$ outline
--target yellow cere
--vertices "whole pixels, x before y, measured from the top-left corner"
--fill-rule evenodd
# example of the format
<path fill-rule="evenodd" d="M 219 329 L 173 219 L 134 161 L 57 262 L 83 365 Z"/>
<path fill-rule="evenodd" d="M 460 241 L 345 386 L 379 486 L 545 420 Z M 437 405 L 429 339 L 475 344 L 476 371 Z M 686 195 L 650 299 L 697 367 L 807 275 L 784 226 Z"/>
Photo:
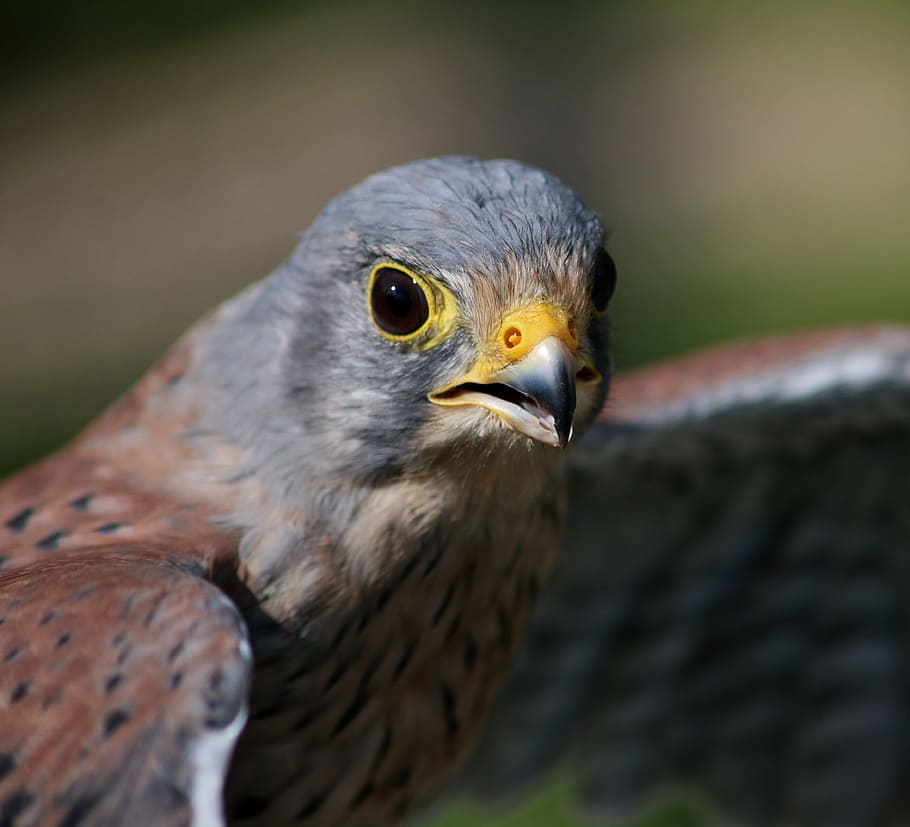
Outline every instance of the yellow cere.
<path fill-rule="evenodd" d="M 507 362 L 518 362 L 537 344 L 547 338 L 554 336 L 562 340 L 574 353 L 578 347 L 577 325 L 562 308 L 545 302 L 537 302 L 506 315 L 499 328 L 496 339 L 497 349 Z"/>
<path fill-rule="evenodd" d="M 523 359 L 536 345 L 550 337 L 557 337 L 574 353 L 578 353 L 578 336 L 576 321 L 561 307 L 547 302 L 536 302 L 513 311 L 504 317 L 491 341 L 481 348 L 481 354 L 469 371 L 455 382 L 436 392 L 434 398 L 439 399 L 455 386 L 466 383 L 487 384 L 500 370 Z M 585 382 L 591 376 L 599 381 L 600 374 L 583 359 L 583 369 Z M 439 404 L 455 404 L 447 401 Z"/>

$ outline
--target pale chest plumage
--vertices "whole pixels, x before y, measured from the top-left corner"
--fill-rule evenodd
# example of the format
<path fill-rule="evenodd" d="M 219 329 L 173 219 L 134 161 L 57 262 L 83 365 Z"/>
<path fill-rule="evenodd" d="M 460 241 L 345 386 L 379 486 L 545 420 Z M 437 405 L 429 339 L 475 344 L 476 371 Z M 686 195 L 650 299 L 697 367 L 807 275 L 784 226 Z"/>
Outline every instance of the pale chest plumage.
<path fill-rule="evenodd" d="M 358 601 L 303 623 L 298 639 L 263 616 L 249 618 L 258 660 L 249 722 L 238 748 L 228 788 L 229 806 L 236 824 L 379 825 L 393 822 L 441 783 L 477 737 L 522 636 L 528 616 L 560 542 L 562 498 L 555 483 L 469 503 L 462 498 L 437 512 L 434 525 L 414 548 L 371 549 L 372 554 L 396 559 L 382 586 L 358 596 Z M 387 524 L 386 543 L 407 544 L 408 532 Z"/>

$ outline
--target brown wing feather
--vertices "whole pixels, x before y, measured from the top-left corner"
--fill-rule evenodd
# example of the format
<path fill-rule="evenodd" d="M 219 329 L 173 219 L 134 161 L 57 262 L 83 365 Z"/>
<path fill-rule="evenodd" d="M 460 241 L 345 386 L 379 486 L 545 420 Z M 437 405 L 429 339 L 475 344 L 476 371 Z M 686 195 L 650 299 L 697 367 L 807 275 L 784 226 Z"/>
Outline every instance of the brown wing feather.
<path fill-rule="evenodd" d="M 189 825 L 202 808 L 218 807 L 219 784 L 206 790 L 203 763 L 209 759 L 216 776 L 244 716 L 250 665 L 245 629 L 236 610 L 215 586 L 201 579 L 191 567 L 143 547 L 124 547 L 122 554 L 104 550 L 58 555 L 0 576 L 0 822 L 13 824 L 122 824 L 126 812 L 131 823 L 147 825 Z M 218 733 L 224 734 L 223 758 L 206 745 L 218 742 Z"/>

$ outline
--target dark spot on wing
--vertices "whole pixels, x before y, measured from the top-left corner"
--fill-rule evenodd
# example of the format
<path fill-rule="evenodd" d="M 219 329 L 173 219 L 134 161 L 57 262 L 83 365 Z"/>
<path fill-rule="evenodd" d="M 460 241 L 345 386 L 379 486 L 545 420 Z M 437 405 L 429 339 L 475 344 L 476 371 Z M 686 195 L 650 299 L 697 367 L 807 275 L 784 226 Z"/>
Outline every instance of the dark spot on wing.
<path fill-rule="evenodd" d="M 87 493 L 80 496 L 70 502 L 70 507 L 79 511 L 84 511 L 88 510 L 89 505 L 95 496 L 94 493 Z"/>
<path fill-rule="evenodd" d="M 218 690 L 223 686 L 224 680 L 224 672 L 220 669 L 216 669 L 209 675 L 209 688 L 214 691 Z"/>
<path fill-rule="evenodd" d="M 21 533 L 25 528 L 30 519 L 35 512 L 35 509 L 31 507 L 26 507 L 11 518 L 5 524 L 8 529 L 17 533 Z"/>
<path fill-rule="evenodd" d="M 56 642 L 56 647 L 60 648 L 64 646 L 69 643 L 72 638 L 72 634 L 69 632 L 65 632 L 60 635 Z"/>
<path fill-rule="evenodd" d="M 62 691 L 58 688 L 51 691 L 47 694 L 42 702 L 42 710 L 47 710 L 59 703 L 63 695 Z"/>
<path fill-rule="evenodd" d="M 45 626 L 57 617 L 57 610 L 51 609 L 44 615 L 40 621 L 39 625 Z"/>
<path fill-rule="evenodd" d="M 133 592 L 124 599 L 118 613 L 118 619 L 125 619 L 129 617 L 133 604 L 137 597 L 137 593 Z"/>
<path fill-rule="evenodd" d="M 28 694 L 30 687 L 30 682 L 24 681 L 18 684 L 11 695 L 11 703 L 16 703 L 24 698 Z"/>
<path fill-rule="evenodd" d="M 115 673 L 107 678 L 105 682 L 105 686 L 104 690 L 106 694 L 109 694 L 115 690 L 122 682 L 123 676 L 119 673 Z"/>
<path fill-rule="evenodd" d="M 9 650 L 6 654 L 4 658 L 4 662 L 9 662 L 14 660 L 18 657 L 21 652 L 21 647 L 17 645 Z"/>
<path fill-rule="evenodd" d="M 107 534 L 115 532 L 120 529 L 126 527 L 126 524 L 119 522 L 109 522 L 94 529 L 95 533 L 103 534 Z"/>
<path fill-rule="evenodd" d="M 178 689 L 182 682 L 183 678 L 183 672 L 176 672 L 171 675 L 170 684 L 171 689 L 174 690 Z"/>
<path fill-rule="evenodd" d="M 97 794 L 84 794 L 75 800 L 59 823 L 58 827 L 76 827 L 84 822 L 86 818 L 91 812 L 99 801 L 100 796 Z"/>
<path fill-rule="evenodd" d="M 34 795 L 28 791 L 20 789 L 15 791 L 0 803 L 0 827 L 12 827 L 21 823 L 17 818 L 22 814 L 31 806 L 35 799 Z"/>
<path fill-rule="evenodd" d="M 162 600 L 157 601 L 145 615 L 143 619 L 143 625 L 147 627 L 153 623 L 164 601 Z"/>
<path fill-rule="evenodd" d="M 115 733 L 120 727 L 130 719 L 131 715 L 126 709 L 118 708 L 109 713 L 105 718 L 103 726 L 103 731 L 104 737 L 109 737 Z"/>
<path fill-rule="evenodd" d="M 233 670 L 225 670 L 221 668 L 216 668 L 208 675 L 206 705 L 207 714 L 205 722 L 206 726 L 214 728 L 222 728 L 236 719 L 239 707 L 238 686 L 235 679 L 239 675 Z"/>
<path fill-rule="evenodd" d="M 75 593 L 71 599 L 71 602 L 76 603 L 80 602 L 85 599 L 94 594 L 97 590 L 97 586 L 87 586 Z"/>
<path fill-rule="evenodd" d="M 49 551 L 58 548 L 60 542 L 69 532 L 64 529 L 58 529 L 47 535 L 35 543 L 36 548 L 43 551 Z"/>
<path fill-rule="evenodd" d="M 17 762 L 14 754 L 7 752 L 0 752 L 0 781 L 2 781 L 10 772 L 16 768 Z"/>

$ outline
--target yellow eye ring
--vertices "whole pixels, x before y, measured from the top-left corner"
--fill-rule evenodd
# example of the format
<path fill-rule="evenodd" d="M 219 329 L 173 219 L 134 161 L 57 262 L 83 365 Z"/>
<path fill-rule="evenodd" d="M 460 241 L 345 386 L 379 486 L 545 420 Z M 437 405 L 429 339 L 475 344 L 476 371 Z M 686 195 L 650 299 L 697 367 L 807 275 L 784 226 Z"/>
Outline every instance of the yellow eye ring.
<path fill-rule="evenodd" d="M 451 292 L 435 279 L 414 271 L 396 262 L 380 261 L 375 264 L 371 271 L 367 287 L 367 304 L 371 319 L 378 332 L 385 338 L 395 342 L 412 344 L 419 349 L 426 349 L 435 346 L 448 336 L 454 326 L 456 314 L 456 302 Z"/>

